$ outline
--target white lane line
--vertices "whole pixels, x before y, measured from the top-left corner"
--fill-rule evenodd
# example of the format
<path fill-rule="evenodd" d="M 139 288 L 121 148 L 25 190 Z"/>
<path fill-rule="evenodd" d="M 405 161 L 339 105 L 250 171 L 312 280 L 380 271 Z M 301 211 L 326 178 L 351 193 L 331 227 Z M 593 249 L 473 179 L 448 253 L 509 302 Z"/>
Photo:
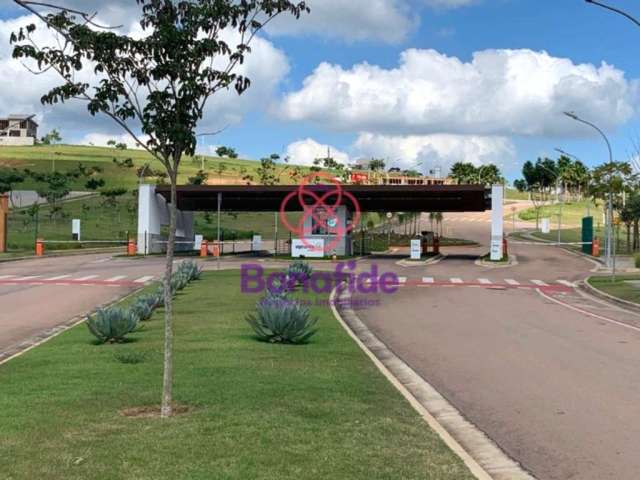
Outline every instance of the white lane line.
<path fill-rule="evenodd" d="M 422 279 L 422 283 L 434 283 L 435 281 L 433 277 L 423 277 Z"/>
<path fill-rule="evenodd" d="M 0 278 L 0 280 L 8 279 L 13 277 L 16 275 L 1 275 Z"/>
<path fill-rule="evenodd" d="M 18 277 L 13 279 L 13 281 L 26 281 L 42 277 L 39 275 L 34 275 L 36 276 L 32 276 Z"/>
<path fill-rule="evenodd" d="M 557 283 L 573 288 L 576 286 L 575 284 L 569 281 L 565 280 L 557 280 Z"/>
<path fill-rule="evenodd" d="M 70 277 L 72 275 L 68 275 L 69 274 L 65 275 L 61 275 L 48 278 L 43 279 L 43 280 L 48 281 L 53 281 Z"/>
<path fill-rule="evenodd" d="M 123 279 L 126 278 L 126 275 L 118 275 L 120 276 L 115 276 L 110 278 L 105 281 L 107 282 L 115 282 Z"/>
<path fill-rule="evenodd" d="M 478 281 L 480 284 L 484 284 L 487 285 L 492 283 L 491 280 L 484 278 L 479 278 Z"/>
<path fill-rule="evenodd" d="M 399 280 L 400 284 L 405 284 L 407 281 L 407 277 L 398 277 L 398 282 Z"/>
<path fill-rule="evenodd" d="M 98 275 L 90 275 L 86 276 L 75 279 L 75 281 L 84 281 L 94 279 L 98 277 Z"/>
<path fill-rule="evenodd" d="M 450 282 L 456 284 L 460 284 L 464 283 L 462 279 L 455 277 L 454 278 L 450 278 Z"/>
<path fill-rule="evenodd" d="M 520 284 L 521 283 L 514 279 L 505 279 L 505 283 L 515 286 L 520 285 Z"/>
<path fill-rule="evenodd" d="M 549 286 L 546 282 L 539 280 L 534 279 L 530 281 L 532 282 L 532 283 L 539 286 Z"/>
<path fill-rule="evenodd" d="M 151 276 L 144 276 L 135 280 L 134 279 L 134 283 L 145 283 L 149 281 L 155 277 Z"/>

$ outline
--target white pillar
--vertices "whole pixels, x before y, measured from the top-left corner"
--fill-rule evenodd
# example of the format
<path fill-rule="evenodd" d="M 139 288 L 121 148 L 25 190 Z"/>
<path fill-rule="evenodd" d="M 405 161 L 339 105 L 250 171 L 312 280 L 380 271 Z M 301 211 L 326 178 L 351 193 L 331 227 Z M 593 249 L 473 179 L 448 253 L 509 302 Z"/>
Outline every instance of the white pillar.
<path fill-rule="evenodd" d="M 503 207 L 504 189 L 503 185 L 492 185 L 492 212 L 491 235 L 491 240 L 490 259 L 493 261 L 499 261 L 503 259 L 503 245 L 504 223 L 504 211 Z"/>
<path fill-rule="evenodd" d="M 138 225 L 137 248 L 137 253 L 142 255 L 151 253 L 154 249 L 153 240 L 159 236 L 161 232 L 161 224 L 167 223 L 168 215 L 166 203 L 163 198 L 155 193 L 155 185 L 144 184 L 139 186 L 138 207 Z"/>

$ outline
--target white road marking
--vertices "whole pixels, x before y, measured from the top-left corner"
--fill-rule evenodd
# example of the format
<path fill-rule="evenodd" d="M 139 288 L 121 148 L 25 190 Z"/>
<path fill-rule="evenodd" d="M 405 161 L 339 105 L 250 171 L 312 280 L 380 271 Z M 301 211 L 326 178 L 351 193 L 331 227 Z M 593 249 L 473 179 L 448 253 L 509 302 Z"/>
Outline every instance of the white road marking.
<path fill-rule="evenodd" d="M 15 278 L 12 280 L 17 281 L 26 281 L 42 277 L 40 275 L 36 275 L 34 276 L 28 276 Z"/>
<path fill-rule="evenodd" d="M 557 283 L 573 288 L 575 287 L 575 284 L 569 281 L 565 280 L 557 280 Z"/>
<path fill-rule="evenodd" d="M 492 283 L 491 280 L 484 278 L 479 278 L 478 281 L 481 284 L 490 284 Z"/>
<path fill-rule="evenodd" d="M 399 282 L 402 284 L 406 283 L 407 281 L 407 277 L 398 277 Z"/>
<path fill-rule="evenodd" d="M 455 278 L 450 278 L 450 282 L 456 284 L 460 284 L 464 283 L 462 279 L 453 277 Z"/>
<path fill-rule="evenodd" d="M 13 277 L 16 275 L 2 275 L 1 277 L 0 275 L 0 280 L 8 279 Z"/>
<path fill-rule="evenodd" d="M 98 275 L 89 275 L 87 276 L 81 277 L 77 279 L 74 280 L 78 281 L 84 281 L 94 279 L 98 277 Z"/>
<path fill-rule="evenodd" d="M 155 277 L 152 276 L 144 276 L 140 278 L 139 278 L 134 281 L 134 283 L 145 283 L 149 281 Z"/>
<path fill-rule="evenodd" d="M 43 280 L 49 281 L 53 281 L 70 277 L 72 275 L 68 275 L 69 274 L 65 275 L 61 275 L 48 278 L 46 278 Z"/>
<path fill-rule="evenodd" d="M 530 281 L 532 282 L 532 283 L 539 286 L 549 286 L 546 282 L 539 280 L 534 279 Z"/>
<path fill-rule="evenodd" d="M 423 283 L 434 283 L 434 278 L 432 277 L 423 277 L 422 280 Z"/>
<path fill-rule="evenodd" d="M 509 284 L 510 285 L 515 285 L 513 286 L 521 285 L 519 284 L 521 283 L 514 279 L 505 279 L 505 283 Z"/>
<path fill-rule="evenodd" d="M 121 275 L 119 276 L 115 276 L 110 278 L 105 281 L 107 282 L 115 282 L 123 279 L 126 278 L 126 275 Z"/>

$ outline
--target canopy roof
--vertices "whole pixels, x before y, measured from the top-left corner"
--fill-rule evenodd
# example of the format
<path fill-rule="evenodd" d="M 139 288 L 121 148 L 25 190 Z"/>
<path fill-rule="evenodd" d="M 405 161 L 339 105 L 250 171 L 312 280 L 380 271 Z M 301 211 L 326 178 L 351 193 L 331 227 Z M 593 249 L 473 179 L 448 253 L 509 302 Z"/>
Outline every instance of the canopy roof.
<path fill-rule="evenodd" d="M 362 212 L 446 212 L 483 211 L 491 209 L 491 190 L 481 185 L 375 185 L 342 185 L 343 192 L 347 192 L 356 198 Z M 279 211 L 285 199 L 299 189 L 298 185 L 274 186 L 177 186 L 177 204 L 179 209 L 185 211 L 216 211 L 218 206 L 218 193 L 222 194 L 221 211 L 238 212 L 247 211 L 252 212 Z M 319 195 L 334 189 L 334 185 L 309 185 L 304 188 Z M 285 211 L 303 211 L 296 194 L 286 205 Z M 156 192 L 169 201 L 170 197 L 170 187 L 166 185 L 156 186 Z M 352 203 L 345 194 L 341 204 L 353 209 Z M 325 199 L 326 203 L 332 206 L 337 198 L 333 194 Z M 303 200 L 308 204 L 314 203 L 312 197 L 308 196 Z"/>

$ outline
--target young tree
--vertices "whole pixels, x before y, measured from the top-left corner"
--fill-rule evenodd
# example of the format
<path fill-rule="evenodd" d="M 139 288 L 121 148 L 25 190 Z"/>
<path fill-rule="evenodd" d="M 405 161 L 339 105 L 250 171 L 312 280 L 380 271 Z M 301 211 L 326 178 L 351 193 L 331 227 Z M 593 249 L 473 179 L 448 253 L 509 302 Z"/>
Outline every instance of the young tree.
<path fill-rule="evenodd" d="M 165 273 L 165 338 L 163 388 L 161 413 L 163 418 L 172 415 L 173 339 L 171 283 L 177 216 L 177 178 L 183 156 L 194 156 L 197 142 L 197 127 L 204 114 L 207 101 L 218 92 L 234 88 L 239 95 L 250 87 L 250 79 L 235 72 L 250 52 L 250 43 L 261 28 L 281 13 L 291 14 L 297 18 L 308 9 L 305 3 L 286 0 L 136 0 L 141 9 L 140 26 L 145 35 L 132 37 L 101 27 L 94 22 L 94 15 L 63 6 L 28 0 L 13 0 L 16 4 L 32 13 L 59 35 L 60 43 L 44 46 L 35 45 L 32 35 L 37 26 L 29 25 L 10 35 L 15 46 L 12 56 L 19 59 L 33 59 L 39 68 L 56 71 L 63 81 L 41 98 L 44 104 L 52 104 L 78 98 L 84 100 L 91 115 L 103 114 L 112 119 L 165 168 L 171 185 L 170 221 Z M 90 72 L 100 77 L 95 86 L 77 80 L 79 72 Z M 237 36 L 237 40 L 227 41 L 227 34 Z"/>
<path fill-rule="evenodd" d="M 229 147 L 223 146 L 221 146 L 216 149 L 216 154 L 220 157 L 234 159 L 238 158 L 238 155 L 234 149 Z"/>
<path fill-rule="evenodd" d="M 0 195 L 4 194 L 8 194 L 14 189 L 15 184 L 23 182 L 25 178 L 24 174 L 17 170 L 13 168 L 4 167 L 0 167 Z"/>
<path fill-rule="evenodd" d="M 261 165 L 257 170 L 257 173 L 259 178 L 260 184 L 265 185 L 274 185 L 277 183 L 278 179 L 276 161 L 280 158 L 278 154 L 273 154 L 268 157 L 260 159 Z"/>
<path fill-rule="evenodd" d="M 58 130 L 54 129 L 52 131 L 45 135 L 41 138 L 41 143 L 45 145 L 51 145 L 62 141 L 62 138 Z"/>
<path fill-rule="evenodd" d="M 103 205 L 107 207 L 112 208 L 116 213 L 118 223 L 121 223 L 121 218 L 119 204 L 119 198 L 123 196 L 129 191 L 125 188 L 115 187 L 101 190 L 100 195 L 105 198 Z"/>
<path fill-rule="evenodd" d="M 369 163 L 369 170 L 376 172 L 379 171 L 384 171 L 386 166 L 385 161 L 382 159 L 371 159 Z"/>
<path fill-rule="evenodd" d="M 203 170 L 199 170 L 196 174 L 195 176 L 191 177 L 188 178 L 188 184 L 191 185 L 205 185 L 207 182 L 209 174 Z"/>

